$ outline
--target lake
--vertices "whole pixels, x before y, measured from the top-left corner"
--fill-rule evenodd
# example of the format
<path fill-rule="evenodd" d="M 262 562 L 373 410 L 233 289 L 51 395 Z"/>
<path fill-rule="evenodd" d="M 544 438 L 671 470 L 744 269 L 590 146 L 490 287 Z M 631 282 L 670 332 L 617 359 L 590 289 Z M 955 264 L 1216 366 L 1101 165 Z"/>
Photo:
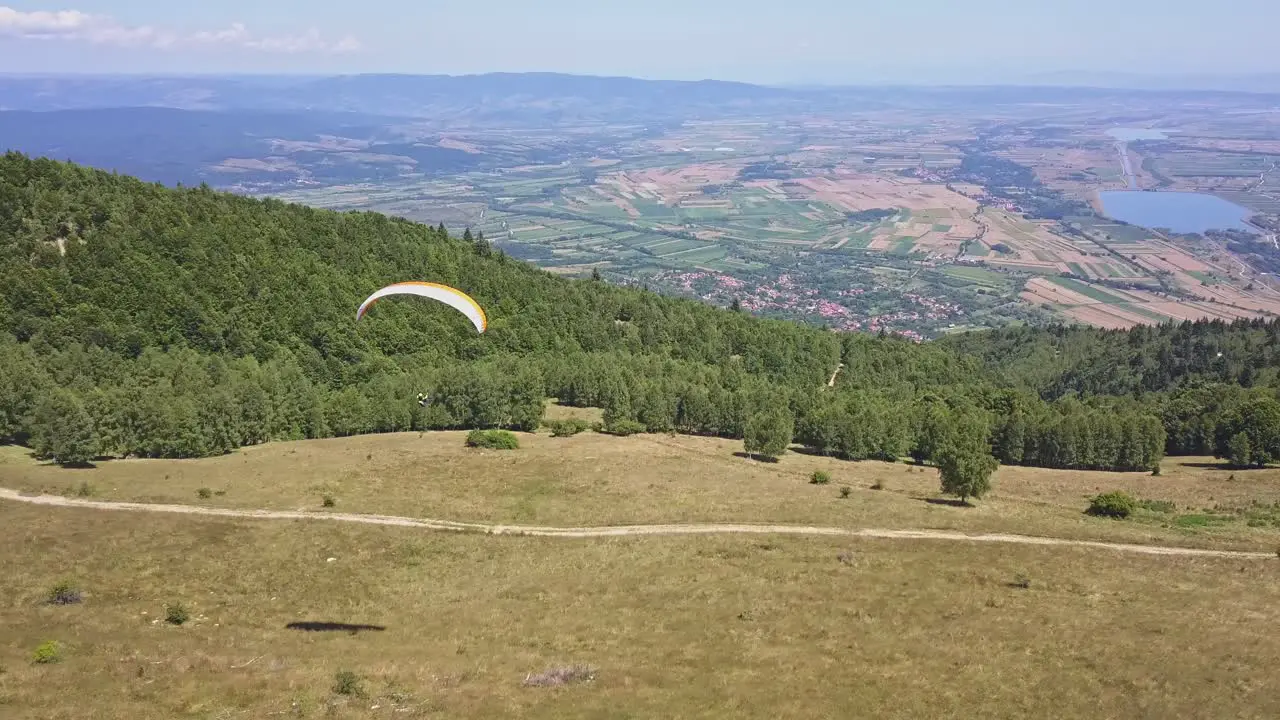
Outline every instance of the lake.
<path fill-rule="evenodd" d="M 1152 129 L 1146 128 L 1113 128 L 1106 131 L 1108 135 L 1122 142 L 1130 142 L 1144 140 L 1161 140 L 1169 138 L 1166 133 L 1175 131 L 1170 130 Z"/>
<path fill-rule="evenodd" d="M 1107 216 L 1132 224 L 1149 228 L 1161 227 L 1182 233 L 1200 233 L 1212 229 L 1224 230 L 1229 229 L 1252 230 L 1243 220 L 1252 214 L 1250 210 L 1213 195 L 1189 192 L 1101 191 L 1099 195 Z"/>

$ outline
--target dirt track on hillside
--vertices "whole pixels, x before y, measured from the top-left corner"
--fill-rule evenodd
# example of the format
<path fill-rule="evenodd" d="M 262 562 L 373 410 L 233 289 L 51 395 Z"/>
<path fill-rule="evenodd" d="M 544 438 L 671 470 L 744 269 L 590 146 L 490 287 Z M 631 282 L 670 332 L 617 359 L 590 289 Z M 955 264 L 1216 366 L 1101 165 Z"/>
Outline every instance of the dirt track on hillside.
<path fill-rule="evenodd" d="M 309 511 L 238 510 L 183 505 L 93 501 L 50 495 L 30 495 L 0 487 L 0 499 L 47 506 L 117 511 L 150 512 L 247 519 L 332 521 L 415 528 L 429 530 L 529 536 L 582 538 L 626 536 L 655 536 L 717 534 L 781 534 L 948 541 L 959 542 L 995 542 L 1028 545 L 1073 546 L 1155 555 L 1274 559 L 1275 553 L 1217 550 L 1090 541 L 1005 534 L 971 534 L 933 530 L 854 529 L 812 526 L 739 524 L 683 524 L 572 528 L 484 524 L 390 516 Z"/>

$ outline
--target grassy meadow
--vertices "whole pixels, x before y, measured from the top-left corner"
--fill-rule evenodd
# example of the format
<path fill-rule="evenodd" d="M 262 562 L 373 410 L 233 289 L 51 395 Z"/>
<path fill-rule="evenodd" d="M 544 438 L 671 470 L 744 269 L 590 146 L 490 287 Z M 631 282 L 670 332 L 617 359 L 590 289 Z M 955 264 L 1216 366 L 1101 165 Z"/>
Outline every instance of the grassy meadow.
<path fill-rule="evenodd" d="M 24 448 L 0 448 L 0 486 L 22 491 L 138 502 L 171 503 L 245 509 L 335 511 L 487 523 L 576 527 L 677 523 L 757 523 L 996 532 L 1195 547 L 1270 551 L 1280 547 L 1280 470 L 1229 471 L 1207 458 L 1168 458 L 1160 475 L 1003 467 L 994 476 L 994 492 L 971 507 L 956 507 L 938 496 L 937 470 L 903 463 L 848 462 L 790 452 L 775 464 L 743 458 L 741 441 L 651 434 L 620 438 L 589 432 L 566 438 L 521 433 L 519 451 L 466 449 L 463 432 L 385 434 L 255 446 L 219 457 L 196 460 L 112 460 L 82 471 L 33 462 Z M 1111 490 L 1125 490 L 1152 506 L 1125 523 L 1084 515 L 1090 497 Z M 830 473 L 831 483 L 817 486 L 808 481 L 818 469 Z"/>
<path fill-rule="evenodd" d="M 443 533 L 396 527 L 107 512 L 0 501 L 0 715 L 6 718 L 133 718 L 736 717 L 1275 717 L 1280 711 L 1280 642 L 1270 630 L 1280 619 L 1280 560 L 1143 556 L 1098 549 L 951 542 L 745 535 L 574 539 Z M 379 513 L 458 520 L 570 526 L 701 521 L 802 523 L 855 527 L 962 529 L 1240 549 L 1276 549 L 1280 530 L 1224 511 L 1280 499 L 1280 471 L 1229 472 L 1204 461 L 1167 460 L 1162 476 L 1002 468 L 993 494 L 969 509 L 936 503 L 936 471 L 901 464 L 849 463 L 791 453 L 774 465 L 735 456 L 741 444 L 706 438 L 520 435 L 522 449 L 506 452 L 466 449 L 462 433 L 410 433 L 257 446 L 219 458 L 179 461 L 107 461 L 90 470 L 66 470 L 38 464 L 19 448 L 0 448 L 0 487 L 112 499 L 229 507 Z M 1168 503 L 1126 522 L 1083 516 L 1088 495 L 1119 488 Z M 526 687 L 529 675 L 578 665 L 590 671 L 561 687 Z M 78 604 L 50 604 L 49 592 L 64 580 L 84 594 Z M 36 648 L 52 640 L 55 662 L 35 663 Z M 180 627 L 164 619 L 175 603 L 190 613 Z M 808 482 L 817 468 L 833 474 L 829 485 Z"/>

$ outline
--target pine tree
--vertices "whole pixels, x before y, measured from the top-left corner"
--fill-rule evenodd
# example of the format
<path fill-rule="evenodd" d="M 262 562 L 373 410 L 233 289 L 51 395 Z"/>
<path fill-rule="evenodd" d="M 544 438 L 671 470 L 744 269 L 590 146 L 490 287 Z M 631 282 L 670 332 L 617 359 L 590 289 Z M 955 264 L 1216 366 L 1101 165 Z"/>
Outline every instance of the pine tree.
<path fill-rule="evenodd" d="M 750 455 L 771 459 L 776 459 L 785 453 L 792 440 L 794 431 L 794 419 L 790 414 L 779 409 L 767 411 L 749 416 L 744 427 L 744 450 Z"/>
<path fill-rule="evenodd" d="M 97 439 L 95 435 L 93 420 L 79 399 L 67 389 L 55 388 L 38 402 L 32 420 L 32 444 L 37 456 L 52 460 L 62 466 L 78 466 L 88 464 L 97 454 Z"/>
<path fill-rule="evenodd" d="M 942 401 L 931 401 L 924 405 L 920 422 L 910 454 L 915 461 L 920 464 L 930 461 L 936 462 L 939 451 L 953 440 L 957 420 Z"/>
<path fill-rule="evenodd" d="M 970 497 L 979 499 L 991 489 L 990 476 L 999 467 L 999 463 L 990 453 L 985 430 L 980 424 L 973 420 L 966 419 L 943 447 L 939 449 L 936 460 L 940 472 L 941 488 L 944 493 L 957 496 L 965 503 Z"/>
<path fill-rule="evenodd" d="M 1251 445 L 1248 435 L 1244 432 L 1238 432 L 1230 438 L 1228 445 L 1228 455 L 1231 465 L 1237 468 L 1246 468 L 1253 464 Z"/>

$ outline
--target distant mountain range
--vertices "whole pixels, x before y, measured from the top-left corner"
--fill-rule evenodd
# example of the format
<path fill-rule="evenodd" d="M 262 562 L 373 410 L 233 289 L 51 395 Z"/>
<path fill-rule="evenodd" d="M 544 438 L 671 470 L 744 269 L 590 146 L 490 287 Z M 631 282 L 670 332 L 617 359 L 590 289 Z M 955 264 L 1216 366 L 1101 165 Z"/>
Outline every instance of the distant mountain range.
<path fill-rule="evenodd" d="M 1173 74 L 1165 75 L 1113 72 L 1100 72 L 1064 71 L 1060 72 L 1035 74 L 1025 77 L 1020 84 L 1031 85 L 1066 86 L 1164 91 L 1199 91 L 1268 94 L 1280 93 L 1280 73 L 1266 73 L 1219 75 L 1206 74 L 1184 75 Z"/>
<path fill-rule="evenodd" d="M 192 110 L 317 111 L 505 123 L 511 122 L 620 121 L 669 117 L 720 117 L 750 110 L 802 109 L 817 104 L 822 108 L 870 108 L 898 102 L 997 103 L 1042 102 L 1047 98 L 1094 98 L 1137 88 L 1179 93 L 1199 83 L 1201 91 L 1215 93 L 1280 92 L 1280 75 L 1241 76 L 1231 80 L 1162 79 L 1145 76 L 1115 74 L 1061 73 L 1033 77 L 1022 83 L 1008 85 L 776 87 L 715 80 L 675 81 L 542 73 L 493 73 L 463 76 L 374 74 L 338 76 L 178 76 L 0 75 L 0 110 L 40 111 L 143 106 Z"/>
<path fill-rule="evenodd" d="M 690 120 L 786 118 L 805 114 L 841 117 L 853 112 L 888 108 L 939 113 L 1031 104 L 1133 109 L 1135 97 L 1149 99 L 1151 107 L 1175 105 L 1192 98 L 1220 98 L 1219 106 L 1255 109 L 1280 106 L 1280 96 L 1224 91 L 1147 90 L 1040 86 L 948 86 L 776 87 L 724 81 L 672 81 L 541 73 L 497 73 L 480 75 L 216 76 L 0 76 L 0 147 L 113 170 L 168 184 L 208 182 L 219 186 L 254 187 L 295 183 L 347 183 L 564 161 L 597 153 L 625 136 L 651 137 Z M 483 150 L 459 146 L 446 135 L 459 130 L 484 137 Z"/>
<path fill-rule="evenodd" d="M 654 81 L 620 77 L 579 76 L 548 73 L 496 73 L 470 76 L 373 74 L 326 77 L 295 77 L 0 76 L 0 110 L 63 110 L 110 107 L 156 106 L 190 110 L 328 111 L 439 118 L 463 114 L 474 120 L 510 120 L 513 113 L 542 120 L 582 119 L 605 120 L 668 107 L 687 113 L 724 113 L 749 105 L 802 103 L 812 93 L 733 82 L 715 81 Z"/>

